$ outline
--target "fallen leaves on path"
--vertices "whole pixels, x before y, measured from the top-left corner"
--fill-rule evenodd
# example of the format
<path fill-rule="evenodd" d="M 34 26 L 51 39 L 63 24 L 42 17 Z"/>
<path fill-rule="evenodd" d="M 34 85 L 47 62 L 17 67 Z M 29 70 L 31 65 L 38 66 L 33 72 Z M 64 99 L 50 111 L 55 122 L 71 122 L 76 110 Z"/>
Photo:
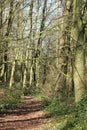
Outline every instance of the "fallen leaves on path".
<path fill-rule="evenodd" d="M 31 97 L 27 96 L 25 97 L 24 98 L 22 105 L 18 108 L 14 110 L 8 110 L 4 112 L 0 112 L 0 130 L 36 130 L 44 127 L 47 122 L 49 122 L 49 116 L 46 115 L 41 109 L 41 101 L 39 101 Z"/>

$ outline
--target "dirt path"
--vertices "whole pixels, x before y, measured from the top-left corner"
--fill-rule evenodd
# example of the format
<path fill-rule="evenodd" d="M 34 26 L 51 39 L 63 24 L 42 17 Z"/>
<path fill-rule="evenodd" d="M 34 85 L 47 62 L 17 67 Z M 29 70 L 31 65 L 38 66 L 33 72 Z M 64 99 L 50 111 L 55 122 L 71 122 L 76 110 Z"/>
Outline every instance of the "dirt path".
<path fill-rule="evenodd" d="M 41 102 L 31 97 L 25 97 L 23 103 L 24 104 L 20 107 L 14 110 L 9 110 L 5 112 L 0 113 L 0 130 L 39 130 L 45 126 L 45 125 L 49 120 L 49 116 L 46 115 L 41 109 Z"/>

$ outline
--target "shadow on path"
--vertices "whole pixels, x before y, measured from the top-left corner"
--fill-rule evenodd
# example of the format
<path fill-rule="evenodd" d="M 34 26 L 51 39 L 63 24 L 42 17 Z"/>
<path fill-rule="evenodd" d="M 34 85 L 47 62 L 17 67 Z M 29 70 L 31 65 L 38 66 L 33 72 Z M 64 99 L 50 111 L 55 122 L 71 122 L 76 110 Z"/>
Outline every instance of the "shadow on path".
<path fill-rule="evenodd" d="M 26 96 L 26 98 L 25 96 L 22 104 L 22 105 L 18 108 L 14 110 L 8 110 L 4 112 L 0 112 L 0 130 L 35 130 L 43 127 L 49 120 L 50 116 L 45 114 L 41 109 L 41 101 L 35 100 L 34 98 Z"/>

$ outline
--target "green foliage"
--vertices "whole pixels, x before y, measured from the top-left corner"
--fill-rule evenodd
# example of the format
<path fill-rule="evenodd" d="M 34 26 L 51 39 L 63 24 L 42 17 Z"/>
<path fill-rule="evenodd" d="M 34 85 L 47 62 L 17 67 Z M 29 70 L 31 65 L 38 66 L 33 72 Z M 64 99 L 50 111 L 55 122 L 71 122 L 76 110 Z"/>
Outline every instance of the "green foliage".
<path fill-rule="evenodd" d="M 21 101 L 21 97 L 23 93 L 22 90 L 14 89 L 4 89 L 4 91 L 3 89 L 4 93 L 2 97 L 0 99 L 0 110 L 3 110 L 1 111 L 8 109 L 12 109 L 16 108 Z"/>
<path fill-rule="evenodd" d="M 56 125 L 57 128 L 61 130 L 87 130 L 87 95 L 83 96 L 83 97 L 80 102 L 72 104 L 74 103 L 72 102 L 71 101 L 73 100 L 69 101 L 66 102 L 68 103 L 61 101 L 63 102 L 56 100 L 52 101 L 47 99 L 48 100 L 44 99 L 43 98 L 43 103 L 45 106 L 46 113 L 47 112 L 51 114 L 49 115 L 53 115 L 52 116 L 57 118 L 55 119 L 61 120 L 61 118 L 60 117 L 64 118 L 63 119 L 63 123 L 62 120 L 61 123 Z M 70 105 L 70 102 L 72 103 Z"/>
<path fill-rule="evenodd" d="M 66 124 L 61 130 L 87 130 L 87 95 L 85 95 L 80 102 L 79 102 L 74 105 L 71 115 L 73 116 L 68 115 L 66 119 L 67 119 L 67 123 Z"/>
<path fill-rule="evenodd" d="M 52 100 L 52 101 L 49 99 L 46 100 L 44 97 L 43 102 L 44 105 L 42 106 L 44 106 L 46 111 L 50 113 L 52 116 L 65 115 L 68 111 L 67 106 L 66 108 L 65 102 L 62 102 L 58 100 Z"/>

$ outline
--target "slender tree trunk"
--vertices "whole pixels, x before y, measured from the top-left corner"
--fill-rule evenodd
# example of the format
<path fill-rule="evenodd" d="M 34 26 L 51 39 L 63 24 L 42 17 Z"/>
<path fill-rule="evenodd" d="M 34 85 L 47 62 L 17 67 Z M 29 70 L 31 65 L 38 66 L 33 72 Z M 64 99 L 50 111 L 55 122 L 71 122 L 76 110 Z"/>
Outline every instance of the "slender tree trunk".
<path fill-rule="evenodd" d="M 39 62 L 40 58 L 41 53 L 40 55 L 41 51 L 41 46 L 42 40 L 41 35 L 42 37 L 42 32 L 44 29 L 45 24 L 45 20 L 46 16 L 45 15 L 47 3 L 47 0 L 44 0 L 44 3 L 42 11 L 42 18 L 40 26 L 40 33 L 39 37 L 36 48 L 37 48 L 36 53 L 36 87 L 38 88 L 39 87 L 40 73 L 40 60 Z"/>
<path fill-rule="evenodd" d="M 29 40 L 30 44 L 29 56 L 30 62 L 29 66 L 30 70 L 29 73 L 30 71 L 30 76 L 29 85 L 32 86 L 33 78 L 33 66 L 32 68 L 33 64 L 33 61 L 32 54 L 33 56 L 32 51 L 32 26 L 33 12 L 33 8 L 34 0 L 31 0 L 30 3 L 29 18 L 30 16 L 30 30 L 29 34 L 30 38 Z"/>
<path fill-rule="evenodd" d="M 28 49 L 27 47 L 26 54 L 25 63 L 24 68 L 23 81 L 23 88 L 27 87 L 26 86 L 26 79 L 27 75 L 28 63 Z"/>
<path fill-rule="evenodd" d="M 9 86 L 10 90 L 11 89 L 14 82 L 14 78 L 15 66 L 17 58 L 17 51 L 15 51 L 16 56 L 13 62 L 12 63 L 12 67 L 10 79 Z"/>
<path fill-rule="evenodd" d="M 56 66 L 58 70 L 59 62 L 59 30 L 58 32 L 59 28 L 57 25 L 57 35 L 56 33 L 57 37 L 55 38 L 57 39 L 56 44 L 56 52 L 57 57 L 56 60 L 57 58 L 56 62 Z M 58 19 L 59 15 L 59 13 L 58 10 L 59 12 L 58 8 L 59 4 L 59 0 L 56 0 L 56 14 L 57 24 L 59 23 L 59 17 Z"/>
<path fill-rule="evenodd" d="M 30 68 L 30 84 L 29 82 L 30 86 L 32 86 L 33 78 L 33 63 Z"/>
<path fill-rule="evenodd" d="M 0 45 L 0 79 L 1 81 L 4 74 L 4 64 L 3 61 L 4 63 L 3 58 L 3 46 L 1 42 Z M 3 12 L 2 8 L 3 8 L 1 1 L 0 4 L 0 37 L 1 39 L 3 35 L 2 31 L 3 32 L 2 28 L 3 16 L 2 17 Z"/>
<path fill-rule="evenodd" d="M 8 79 L 8 42 L 7 40 L 4 44 L 4 80 L 7 85 Z M 8 37 L 12 26 L 13 18 L 13 7 L 14 1 L 12 1 L 11 0 L 10 5 L 9 17 L 8 22 L 7 31 L 5 35 L 7 37 Z"/>

